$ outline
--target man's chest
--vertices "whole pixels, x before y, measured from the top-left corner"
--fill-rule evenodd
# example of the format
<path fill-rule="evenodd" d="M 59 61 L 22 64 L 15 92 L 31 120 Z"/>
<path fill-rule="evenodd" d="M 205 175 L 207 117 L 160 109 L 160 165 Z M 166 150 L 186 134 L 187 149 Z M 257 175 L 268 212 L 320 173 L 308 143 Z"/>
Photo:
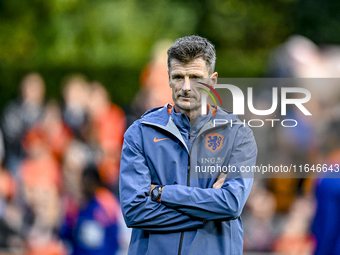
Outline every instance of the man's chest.
<path fill-rule="evenodd" d="M 216 170 L 207 175 L 205 171 L 209 170 L 218 169 L 228 165 L 228 160 L 232 148 L 230 145 L 230 137 L 218 131 L 206 132 L 189 139 L 191 145 L 189 148 L 176 136 L 168 132 L 161 130 L 151 128 L 145 132 L 143 138 L 143 149 L 147 166 L 149 167 L 152 179 L 154 183 L 165 184 L 179 184 L 186 185 L 188 182 L 188 178 L 193 179 L 201 178 L 206 179 L 215 179 L 218 175 Z M 206 183 L 200 181 L 203 186 L 210 186 Z M 190 183 L 199 183 L 195 181 Z"/>

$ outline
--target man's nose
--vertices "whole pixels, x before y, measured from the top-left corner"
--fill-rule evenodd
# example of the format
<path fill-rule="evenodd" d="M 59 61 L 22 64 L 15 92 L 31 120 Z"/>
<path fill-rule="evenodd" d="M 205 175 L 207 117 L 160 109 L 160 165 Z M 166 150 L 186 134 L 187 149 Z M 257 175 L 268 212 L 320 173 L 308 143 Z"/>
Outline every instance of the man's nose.
<path fill-rule="evenodd" d="M 190 85 L 190 81 L 189 77 L 185 77 L 184 82 L 182 88 L 182 90 L 186 91 L 190 91 L 191 90 Z"/>

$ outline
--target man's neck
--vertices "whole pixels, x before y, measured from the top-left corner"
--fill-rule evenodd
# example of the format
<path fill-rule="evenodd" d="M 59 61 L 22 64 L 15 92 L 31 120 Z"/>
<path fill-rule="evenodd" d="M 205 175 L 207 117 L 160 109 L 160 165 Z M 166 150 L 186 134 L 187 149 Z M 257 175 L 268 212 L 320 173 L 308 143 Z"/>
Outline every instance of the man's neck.
<path fill-rule="evenodd" d="M 180 109 L 176 104 L 174 108 L 174 109 L 176 113 L 181 113 L 185 114 L 188 118 L 190 122 L 191 126 L 193 126 L 196 120 L 201 113 L 201 108 L 194 110 L 186 110 Z"/>

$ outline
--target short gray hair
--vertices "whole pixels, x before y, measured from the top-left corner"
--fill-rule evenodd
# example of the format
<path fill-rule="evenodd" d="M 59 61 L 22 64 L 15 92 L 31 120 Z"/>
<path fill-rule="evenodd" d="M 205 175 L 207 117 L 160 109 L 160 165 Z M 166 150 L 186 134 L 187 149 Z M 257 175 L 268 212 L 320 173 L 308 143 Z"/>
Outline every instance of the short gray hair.
<path fill-rule="evenodd" d="M 209 41 L 205 38 L 194 35 L 178 38 L 173 44 L 167 51 L 168 57 L 168 68 L 170 71 L 171 65 L 171 59 L 175 59 L 186 64 L 190 62 L 195 59 L 202 57 L 206 64 L 207 69 L 211 75 L 214 72 L 216 59 L 216 54 L 214 45 Z"/>

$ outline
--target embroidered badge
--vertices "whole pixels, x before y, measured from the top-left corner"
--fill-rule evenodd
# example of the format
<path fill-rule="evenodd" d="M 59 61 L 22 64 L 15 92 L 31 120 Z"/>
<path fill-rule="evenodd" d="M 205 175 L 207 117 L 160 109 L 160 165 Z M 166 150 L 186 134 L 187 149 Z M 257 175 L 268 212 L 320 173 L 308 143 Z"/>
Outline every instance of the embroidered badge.
<path fill-rule="evenodd" d="M 224 136 L 218 133 L 211 133 L 206 136 L 206 141 L 205 145 L 206 149 L 210 150 L 211 152 L 215 152 L 221 149 L 223 145 Z"/>

